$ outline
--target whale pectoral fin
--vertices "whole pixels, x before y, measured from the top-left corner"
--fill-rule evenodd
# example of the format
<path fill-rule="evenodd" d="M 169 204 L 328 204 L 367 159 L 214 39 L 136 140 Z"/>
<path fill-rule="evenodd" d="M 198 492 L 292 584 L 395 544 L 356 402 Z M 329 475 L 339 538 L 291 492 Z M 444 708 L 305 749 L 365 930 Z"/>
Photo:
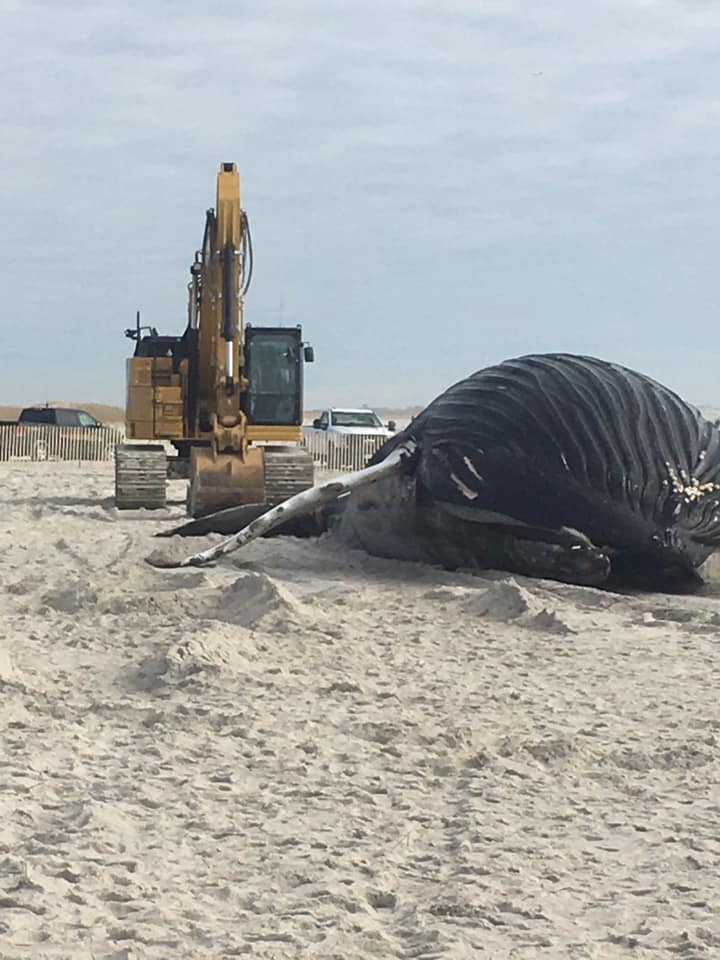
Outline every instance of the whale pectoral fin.
<path fill-rule="evenodd" d="M 527 576 L 597 586 L 604 584 L 610 573 L 610 560 L 605 551 L 594 545 L 583 532 L 563 527 L 555 529 L 530 525 L 510 516 L 481 508 L 442 502 L 438 502 L 423 512 L 425 527 L 431 538 L 433 549 L 440 562 L 451 568 L 465 566 L 506 569 Z"/>
<path fill-rule="evenodd" d="M 446 513 L 469 522 L 501 530 L 524 539 L 551 542 L 570 547 L 577 544 L 592 546 L 591 540 L 581 531 L 567 527 L 552 528 L 533 525 L 506 514 L 480 507 L 468 507 L 454 503 L 440 502 L 436 505 Z"/>
<path fill-rule="evenodd" d="M 506 536 L 505 545 L 505 561 L 507 568 L 528 576 L 590 586 L 600 586 L 606 582 L 611 572 L 611 560 L 603 550 L 583 540 L 578 540 L 561 535 L 555 539 L 540 537 L 528 537 L 522 532 Z"/>
<path fill-rule="evenodd" d="M 478 506 L 472 507 L 445 501 L 436 501 L 438 507 L 448 514 L 470 522 L 491 525 L 522 526 L 527 528 L 527 524 L 509 515 Z"/>
<path fill-rule="evenodd" d="M 212 533 L 227 535 L 236 533 L 264 514 L 268 509 L 267 503 L 255 503 L 232 507 L 187 521 L 170 529 L 160 531 L 154 535 L 161 538 L 177 536 L 184 537 L 200 537 Z M 327 519 L 323 513 L 321 507 L 307 515 L 302 515 L 295 520 L 289 520 L 279 524 L 272 530 L 272 535 L 309 536 L 319 536 L 327 527 Z"/>
<path fill-rule="evenodd" d="M 317 510 L 359 489 L 391 475 L 405 470 L 412 461 L 416 452 L 416 443 L 412 440 L 408 440 L 398 446 L 381 462 L 323 483 L 293 496 L 252 520 L 231 536 L 215 545 L 178 561 L 166 557 L 153 555 L 145 559 L 148 564 L 161 568 L 168 568 L 204 565 L 278 529 L 289 522 L 310 516 Z M 205 520 L 210 521 L 213 515 L 209 515 Z"/>
<path fill-rule="evenodd" d="M 169 537 L 176 536 L 189 537 L 204 536 L 210 533 L 233 534 L 244 527 L 267 511 L 267 504 L 256 503 L 236 506 L 217 511 L 202 517 L 191 519 L 177 526 L 157 532 L 155 537 Z"/>

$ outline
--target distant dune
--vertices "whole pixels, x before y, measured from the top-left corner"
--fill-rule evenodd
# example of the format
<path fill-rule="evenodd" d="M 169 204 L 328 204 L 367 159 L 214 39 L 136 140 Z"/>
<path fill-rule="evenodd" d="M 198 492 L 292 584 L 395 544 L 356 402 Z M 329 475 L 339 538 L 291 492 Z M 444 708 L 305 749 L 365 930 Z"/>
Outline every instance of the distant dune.
<path fill-rule="evenodd" d="M 123 407 L 94 402 L 58 401 L 51 401 L 48 406 L 57 407 L 70 407 L 85 410 L 97 419 L 105 423 L 124 423 L 125 412 Z M 398 408 L 372 407 L 384 423 L 392 419 L 400 426 L 405 424 L 422 409 L 418 405 L 412 407 Z M 0 420 L 12 420 L 17 419 L 23 405 L 5 405 L 0 407 Z M 311 423 L 313 419 L 320 416 L 321 409 L 313 409 L 304 411 L 304 423 Z M 40 403 L 36 406 L 44 406 L 44 403 Z"/>
<path fill-rule="evenodd" d="M 56 407 L 65 407 L 82 409 L 102 422 L 115 423 L 124 421 L 125 412 L 123 407 L 95 402 L 88 402 L 66 401 L 51 401 L 47 406 Z M 0 407 L 0 420 L 12 420 L 17 418 L 24 405 L 6 405 Z M 45 406 L 44 402 L 31 405 L 40 406 Z"/>

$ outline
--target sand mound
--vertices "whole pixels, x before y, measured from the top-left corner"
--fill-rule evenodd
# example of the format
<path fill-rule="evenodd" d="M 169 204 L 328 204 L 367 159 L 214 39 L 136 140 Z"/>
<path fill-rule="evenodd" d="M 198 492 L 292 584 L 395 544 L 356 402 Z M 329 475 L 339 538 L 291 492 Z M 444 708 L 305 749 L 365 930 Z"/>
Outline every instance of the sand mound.
<path fill-rule="evenodd" d="M 425 591 L 424 598 L 443 608 L 465 617 L 470 622 L 514 623 L 540 631 L 561 634 L 572 633 L 571 628 L 558 611 L 557 601 L 551 596 L 545 597 L 540 587 L 527 588 L 513 578 L 493 579 L 482 578 L 480 582 L 486 585 L 475 588 L 445 586 Z"/>
<path fill-rule="evenodd" d="M 179 641 L 170 645 L 157 667 L 156 674 L 158 679 L 165 683 L 182 685 L 187 682 L 208 681 L 221 674 L 229 673 L 240 676 L 248 667 L 248 661 L 241 651 L 245 637 L 236 633 L 231 638 L 220 636 L 211 632 L 204 632 Z"/>
<path fill-rule="evenodd" d="M 85 609 L 94 607 L 98 601 L 98 593 L 84 581 L 76 580 L 51 589 L 42 594 L 39 605 L 60 613 L 75 614 Z"/>
<path fill-rule="evenodd" d="M 492 584 L 483 591 L 472 596 L 463 604 L 467 613 L 484 618 L 501 622 L 513 621 L 523 617 L 532 616 L 540 612 L 540 604 L 537 597 L 521 586 L 513 578 Z"/>
<path fill-rule="evenodd" d="M 181 575 L 179 589 L 160 590 L 143 597 L 130 597 L 122 599 L 127 610 L 132 603 L 134 612 L 153 612 L 183 623 L 183 636 L 143 663 L 136 678 L 138 686 L 150 688 L 159 684 L 178 684 L 205 682 L 222 675 L 236 678 L 254 671 L 255 635 L 277 637 L 300 625 L 306 616 L 302 603 L 287 590 L 265 574 L 254 571 L 247 571 L 223 586 L 213 586 L 205 574 L 198 572 Z"/>
<path fill-rule="evenodd" d="M 228 586 L 218 589 L 207 605 L 208 614 L 226 622 L 247 627 L 267 618 L 272 619 L 272 627 L 276 629 L 283 623 L 297 622 L 302 616 L 302 604 L 285 588 L 265 574 L 254 571 L 246 571 Z"/>
<path fill-rule="evenodd" d="M 153 576 L 142 590 L 123 583 L 111 589 L 94 584 L 92 580 L 66 579 L 57 585 L 42 584 L 46 589 L 38 590 L 41 578 L 25 577 L 6 588 L 12 595 L 28 598 L 38 612 L 74 616 L 93 609 L 97 614 L 165 616 L 175 618 L 182 617 L 189 623 L 214 620 L 246 627 L 264 622 L 268 628 L 282 629 L 282 624 L 298 623 L 302 618 L 304 604 L 262 571 L 245 570 L 231 582 L 220 585 L 207 572 L 178 570 Z"/>

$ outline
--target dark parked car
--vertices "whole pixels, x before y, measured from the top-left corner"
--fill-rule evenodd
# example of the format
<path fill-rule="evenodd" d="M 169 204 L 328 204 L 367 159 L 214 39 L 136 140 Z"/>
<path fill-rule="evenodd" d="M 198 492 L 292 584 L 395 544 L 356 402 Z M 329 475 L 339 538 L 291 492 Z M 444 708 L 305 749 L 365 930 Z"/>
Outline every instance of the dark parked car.
<path fill-rule="evenodd" d="M 29 407 L 23 409 L 18 419 L 18 424 L 26 423 L 43 424 L 48 424 L 65 427 L 90 427 L 97 428 L 102 427 L 102 423 L 97 420 L 84 410 L 68 408 L 44 407 Z"/>
<path fill-rule="evenodd" d="M 7 460 L 13 458 L 40 460 L 110 460 L 115 444 L 122 440 L 119 431 L 105 426 L 84 410 L 72 408 L 46 407 L 29 407 L 22 410 L 17 421 L 0 421 L 0 439 L 0 459 Z"/>

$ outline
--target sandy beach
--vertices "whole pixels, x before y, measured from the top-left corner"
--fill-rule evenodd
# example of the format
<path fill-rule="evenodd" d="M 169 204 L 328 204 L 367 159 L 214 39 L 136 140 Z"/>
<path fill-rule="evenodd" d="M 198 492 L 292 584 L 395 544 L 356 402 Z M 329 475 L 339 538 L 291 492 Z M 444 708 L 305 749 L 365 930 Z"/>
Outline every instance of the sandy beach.
<path fill-rule="evenodd" d="M 211 569 L 157 571 L 142 562 L 158 545 L 151 535 L 185 514 L 179 501 L 162 514 L 118 513 L 112 503 L 112 467 L 41 464 L 0 465 L 0 685 L 3 747 L 0 753 L 0 959 L 161 960 L 172 958 L 568 958 L 715 958 L 720 956 L 720 841 L 719 686 L 720 588 L 711 583 L 701 597 L 627 596 L 495 573 L 479 577 L 371 558 L 328 537 L 313 541 L 279 539 L 257 542 Z M 169 543 L 180 556 L 218 538 Z"/>

